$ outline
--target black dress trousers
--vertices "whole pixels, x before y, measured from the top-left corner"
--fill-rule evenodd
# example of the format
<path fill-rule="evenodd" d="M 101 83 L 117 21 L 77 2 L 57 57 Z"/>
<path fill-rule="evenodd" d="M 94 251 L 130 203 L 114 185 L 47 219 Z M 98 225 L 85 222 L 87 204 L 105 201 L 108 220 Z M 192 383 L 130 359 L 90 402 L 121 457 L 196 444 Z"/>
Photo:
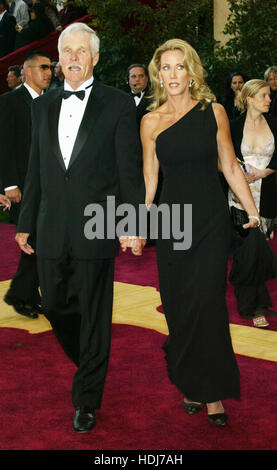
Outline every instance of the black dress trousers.
<path fill-rule="evenodd" d="M 46 259 L 38 256 L 38 267 L 44 313 L 50 323 L 57 338 L 65 352 L 78 368 L 73 378 L 72 397 L 74 407 L 86 406 L 92 409 L 100 409 L 101 401 L 108 363 L 109 356 L 112 318 L 113 294 L 114 259 L 104 259 L 82 260 L 72 258 L 70 252 L 66 251 L 60 259 Z"/>

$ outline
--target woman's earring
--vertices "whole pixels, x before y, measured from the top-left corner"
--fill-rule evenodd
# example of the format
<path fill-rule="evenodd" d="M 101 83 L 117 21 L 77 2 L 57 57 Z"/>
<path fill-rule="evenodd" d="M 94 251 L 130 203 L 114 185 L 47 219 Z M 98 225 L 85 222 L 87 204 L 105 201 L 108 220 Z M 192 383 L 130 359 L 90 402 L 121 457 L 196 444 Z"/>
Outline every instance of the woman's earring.
<path fill-rule="evenodd" d="M 160 87 L 163 88 L 164 86 L 163 82 L 164 81 L 160 80 Z"/>
<path fill-rule="evenodd" d="M 192 86 L 193 82 L 192 78 L 189 82 L 189 88 Z"/>

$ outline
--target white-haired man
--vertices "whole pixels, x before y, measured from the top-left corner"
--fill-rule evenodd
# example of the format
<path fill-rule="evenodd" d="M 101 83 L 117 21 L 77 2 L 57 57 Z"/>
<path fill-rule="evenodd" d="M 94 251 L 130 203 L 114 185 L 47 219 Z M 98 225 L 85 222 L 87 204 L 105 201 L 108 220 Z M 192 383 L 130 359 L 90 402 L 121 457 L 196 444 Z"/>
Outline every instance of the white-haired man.
<path fill-rule="evenodd" d="M 109 355 L 112 312 L 114 258 L 117 254 L 119 245 L 117 239 L 85 237 L 84 230 L 87 218 L 83 211 L 94 202 L 107 214 L 107 196 L 114 196 L 116 203 L 129 203 L 136 207 L 144 201 L 144 194 L 139 140 L 137 131 L 135 106 L 131 97 L 120 91 L 102 84 L 93 78 L 93 70 L 99 59 L 99 40 L 94 31 L 84 24 L 75 23 L 64 30 L 59 39 L 59 60 L 65 77 L 64 86 L 47 93 L 35 102 L 33 108 L 33 120 L 35 124 L 29 168 L 18 228 L 17 240 L 21 249 L 27 253 L 32 253 L 33 249 L 27 242 L 29 233 L 37 226 L 37 244 L 36 248 L 43 307 L 56 335 L 67 354 L 78 367 L 73 379 L 72 398 L 75 409 L 73 425 L 75 433 L 87 432 L 95 426 L 95 410 L 100 408 Z M 140 253 L 143 243 L 137 236 L 132 249 Z"/>

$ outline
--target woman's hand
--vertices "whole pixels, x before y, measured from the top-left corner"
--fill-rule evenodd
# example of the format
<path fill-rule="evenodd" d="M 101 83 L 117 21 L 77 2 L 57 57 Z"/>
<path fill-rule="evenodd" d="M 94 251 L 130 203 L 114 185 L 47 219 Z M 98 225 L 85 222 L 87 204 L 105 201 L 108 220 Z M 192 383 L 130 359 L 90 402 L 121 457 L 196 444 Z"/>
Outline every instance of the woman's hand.
<path fill-rule="evenodd" d="M 243 225 L 244 230 L 245 229 L 252 228 L 258 228 L 260 225 L 260 218 L 255 216 L 250 216 L 249 221 L 248 223 Z"/>
<path fill-rule="evenodd" d="M 9 210 L 11 206 L 11 202 L 8 197 L 0 194 L 0 205 L 5 207 L 4 208 L 3 211 Z"/>
<path fill-rule="evenodd" d="M 253 183 L 258 180 L 267 176 L 264 170 L 259 169 L 250 164 L 248 164 L 249 169 L 250 167 L 250 172 L 246 172 L 245 175 L 246 180 L 248 183 L 249 184 Z"/>
<path fill-rule="evenodd" d="M 266 178 L 269 175 L 275 172 L 276 171 L 269 168 L 261 169 L 259 169 L 250 164 L 248 164 L 248 168 L 249 167 L 251 171 L 249 173 L 245 173 L 245 177 L 248 184 L 250 184 L 260 179 Z"/>
<path fill-rule="evenodd" d="M 124 252 L 129 248 L 131 249 L 132 253 L 136 256 L 140 256 L 142 255 L 142 251 L 145 245 L 147 240 L 143 238 L 136 236 L 127 236 L 123 237 L 123 236 L 119 238 L 119 239 L 122 251 Z"/>

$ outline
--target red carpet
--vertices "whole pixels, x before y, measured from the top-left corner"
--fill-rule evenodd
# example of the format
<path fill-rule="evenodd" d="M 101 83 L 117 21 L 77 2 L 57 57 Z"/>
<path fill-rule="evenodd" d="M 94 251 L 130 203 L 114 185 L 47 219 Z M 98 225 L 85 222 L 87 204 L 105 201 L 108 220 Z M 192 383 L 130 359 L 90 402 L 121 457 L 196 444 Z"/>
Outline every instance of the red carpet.
<path fill-rule="evenodd" d="M 0 408 L 1 412 L 1 437 L 0 450 L 81 450 L 85 451 L 126 450 L 276 450 L 277 446 L 277 363 L 237 355 L 241 376 L 241 401 L 227 400 L 223 402 L 230 417 L 226 429 L 219 429 L 208 422 L 205 411 L 194 416 L 189 416 L 182 410 L 182 396 L 168 380 L 162 347 L 165 336 L 151 330 L 127 325 L 113 325 L 111 356 L 102 407 L 96 414 L 98 426 L 90 433 L 77 436 L 72 429 L 71 379 L 75 369 L 66 357 L 51 332 L 32 335 L 25 331 L 0 327 L 1 374 L 0 378 L 1 394 Z M 143 257 L 135 258 L 127 254 L 121 254 L 116 263 L 116 281 L 157 287 L 157 274 L 154 248 L 147 248 Z M 0 280 L 9 279 L 16 268 L 18 251 L 13 242 L 14 230 L 12 226 L 1 224 Z M 235 311 L 235 304 L 232 297 L 232 290 L 228 285 L 228 303 L 231 308 L 230 318 L 233 323 L 242 323 Z M 277 319 L 271 319 L 272 329 L 276 329 Z M 273 282 L 270 289 L 277 304 Z"/>

